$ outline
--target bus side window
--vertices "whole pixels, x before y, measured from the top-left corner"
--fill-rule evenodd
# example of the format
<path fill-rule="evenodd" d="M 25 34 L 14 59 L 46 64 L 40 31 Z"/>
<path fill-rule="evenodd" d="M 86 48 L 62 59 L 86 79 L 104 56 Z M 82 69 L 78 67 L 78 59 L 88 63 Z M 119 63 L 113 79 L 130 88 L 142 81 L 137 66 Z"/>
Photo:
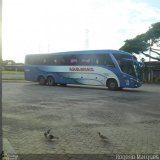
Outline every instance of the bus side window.
<path fill-rule="evenodd" d="M 78 60 L 77 56 L 73 55 L 69 55 L 71 56 L 68 56 L 66 60 L 68 61 L 66 61 L 67 65 L 77 65 L 78 64 Z"/>
<path fill-rule="evenodd" d="M 126 72 L 126 68 L 124 63 L 122 61 L 118 61 L 118 63 L 122 71 L 122 72 Z"/>
<path fill-rule="evenodd" d="M 99 60 L 97 58 L 96 61 L 95 61 L 97 65 L 99 64 Z"/>
<path fill-rule="evenodd" d="M 106 55 L 104 54 L 97 54 L 95 58 L 95 64 L 98 65 L 105 65 L 106 63 Z"/>
<path fill-rule="evenodd" d="M 46 59 L 43 59 L 43 64 L 46 64 L 47 60 L 46 62 Z"/>
<path fill-rule="evenodd" d="M 25 60 L 25 64 L 30 64 L 30 57 L 26 56 Z"/>
<path fill-rule="evenodd" d="M 71 58 L 70 60 L 70 64 L 77 64 L 78 60 L 75 58 Z"/>
<path fill-rule="evenodd" d="M 80 55 L 78 56 L 79 60 L 79 65 L 91 65 L 93 60 L 92 55 L 85 54 L 87 55 Z"/>
<path fill-rule="evenodd" d="M 53 59 L 53 64 L 57 64 L 57 59 Z"/>
<path fill-rule="evenodd" d="M 42 64 L 42 60 L 41 57 L 38 57 L 37 54 L 34 58 L 34 64 L 38 65 Z"/>
<path fill-rule="evenodd" d="M 47 57 L 46 55 L 46 64 L 48 65 L 52 65 L 52 56 L 48 55 Z"/>
<path fill-rule="evenodd" d="M 111 55 L 106 55 L 106 65 L 110 67 L 115 67 L 115 66 L 111 57 L 109 56 Z"/>
<path fill-rule="evenodd" d="M 82 58 L 81 60 L 81 64 L 84 65 L 89 65 L 91 62 L 92 61 L 88 58 Z"/>
<path fill-rule="evenodd" d="M 59 62 L 61 66 L 62 65 L 66 65 L 65 57 L 61 57 Z"/>

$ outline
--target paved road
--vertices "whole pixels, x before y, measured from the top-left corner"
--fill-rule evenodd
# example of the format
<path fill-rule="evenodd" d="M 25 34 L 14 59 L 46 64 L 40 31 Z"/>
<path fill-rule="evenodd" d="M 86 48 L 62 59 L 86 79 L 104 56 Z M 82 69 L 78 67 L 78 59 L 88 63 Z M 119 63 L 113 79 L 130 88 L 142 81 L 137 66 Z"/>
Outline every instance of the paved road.
<path fill-rule="evenodd" d="M 55 87 L 43 86 L 33 83 L 3 83 L 3 127 L 4 137 L 8 139 L 18 154 L 40 154 L 54 153 L 61 154 L 69 153 L 84 154 L 100 154 L 107 153 L 111 154 L 124 153 L 130 154 L 135 153 L 139 154 L 141 153 L 160 154 L 160 85 L 144 85 L 140 88 L 136 89 L 126 89 L 122 91 L 110 91 L 106 88 L 94 87 L 88 87 L 70 86 L 66 87 L 56 86 Z M 43 133 L 47 128 L 51 128 L 55 136 L 59 136 L 61 138 L 54 142 L 49 142 L 43 137 Z M 108 137 L 109 142 L 103 142 L 96 133 L 100 131 L 104 135 Z"/>

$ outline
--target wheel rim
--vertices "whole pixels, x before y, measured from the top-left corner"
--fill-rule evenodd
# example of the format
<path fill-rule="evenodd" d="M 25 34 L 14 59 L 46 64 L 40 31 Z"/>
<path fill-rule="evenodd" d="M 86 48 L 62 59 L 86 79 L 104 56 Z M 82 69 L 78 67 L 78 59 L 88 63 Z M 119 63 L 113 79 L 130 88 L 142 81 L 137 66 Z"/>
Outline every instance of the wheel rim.
<path fill-rule="evenodd" d="M 111 90 L 117 90 L 118 88 L 117 82 L 113 80 L 114 81 L 110 81 L 108 85 L 108 88 Z"/>
<path fill-rule="evenodd" d="M 114 82 L 111 82 L 110 84 L 110 88 L 115 89 L 116 85 Z"/>
<path fill-rule="evenodd" d="M 51 86 L 55 85 L 55 83 L 54 78 L 50 77 L 48 77 L 47 82 L 48 85 Z"/>
<path fill-rule="evenodd" d="M 53 80 L 54 79 L 50 78 L 48 80 L 48 85 L 53 85 Z"/>

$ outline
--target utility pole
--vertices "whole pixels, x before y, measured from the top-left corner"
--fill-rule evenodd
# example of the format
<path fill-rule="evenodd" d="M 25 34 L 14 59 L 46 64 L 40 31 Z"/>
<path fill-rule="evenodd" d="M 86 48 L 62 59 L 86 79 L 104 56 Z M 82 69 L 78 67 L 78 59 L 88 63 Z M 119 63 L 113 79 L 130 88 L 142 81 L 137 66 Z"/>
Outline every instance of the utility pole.
<path fill-rule="evenodd" d="M 85 29 L 85 49 L 88 49 L 89 47 L 89 29 Z"/>
<path fill-rule="evenodd" d="M 40 53 L 41 48 L 40 43 L 39 41 L 38 46 L 38 53 Z"/>
<path fill-rule="evenodd" d="M 0 68 L 0 120 L 1 118 L 0 123 L 0 154 L 2 154 L 2 0 L 0 2 L 0 63 L 1 61 Z"/>
<path fill-rule="evenodd" d="M 149 57 L 149 70 L 148 79 L 150 83 L 151 81 L 151 67 L 150 60 L 151 62 L 151 57 Z M 149 42 L 150 46 L 149 47 L 149 56 L 151 56 L 151 43 L 152 43 L 150 38 Z"/>
<path fill-rule="evenodd" d="M 50 52 L 50 44 L 48 42 L 48 52 Z"/>

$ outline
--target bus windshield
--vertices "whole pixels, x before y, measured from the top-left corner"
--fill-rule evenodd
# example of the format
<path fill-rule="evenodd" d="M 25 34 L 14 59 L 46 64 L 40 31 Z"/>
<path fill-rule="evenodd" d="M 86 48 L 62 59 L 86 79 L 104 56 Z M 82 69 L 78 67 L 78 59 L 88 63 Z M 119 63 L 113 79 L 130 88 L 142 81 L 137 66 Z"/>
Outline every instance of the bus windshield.
<path fill-rule="evenodd" d="M 142 75 L 143 71 L 143 67 L 144 67 L 142 63 L 135 61 L 134 62 L 134 66 L 136 74 L 138 79 L 142 81 L 143 78 L 142 77 L 143 73 Z"/>
<path fill-rule="evenodd" d="M 137 77 L 137 73 L 136 68 L 132 60 L 122 59 L 119 61 L 119 65 L 122 71 L 123 72 L 130 75 L 135 77 L 136 75 Z"/>
<path fill-rule="evenodd" d="M 130 75 L 135 77 L 139 79 L 140 80 L 142 80 L 142 68 L 143 70 L 142 64 L 136 61 L 129 59 L 131 60 L 127 59 L 121 59 L 121 62 L 120 60 L 119 65 L 122 71 L 123 72 Z"/>
<path fill-rule="evenodd" d="M 140 81 L 142 78 L 142 68 L 141 64 L 137 61 L 135 57 L 129 55 L 119 54 L 113 54 L 117 61 L 122 72 L 123 72 L 134 77 L 138 78 Z"/>

